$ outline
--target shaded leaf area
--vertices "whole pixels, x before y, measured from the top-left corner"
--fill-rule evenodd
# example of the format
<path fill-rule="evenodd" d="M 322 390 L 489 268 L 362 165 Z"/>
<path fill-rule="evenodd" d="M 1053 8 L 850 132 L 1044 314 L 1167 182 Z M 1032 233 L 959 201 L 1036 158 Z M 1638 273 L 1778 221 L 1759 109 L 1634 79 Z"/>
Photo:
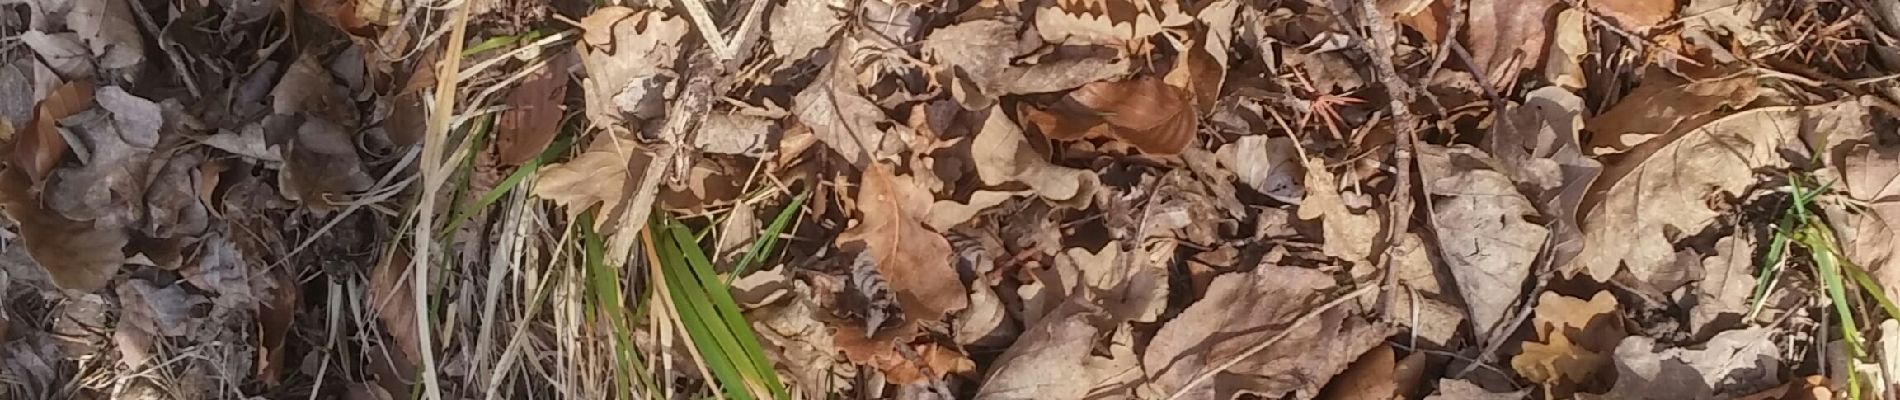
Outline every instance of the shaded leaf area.
<path fill-rule="evenodd" d="M 1774 0 L 1027 0 L 1023 1 L 765 0 L 651 2 L 327 0 L 208 1 L 24 0 L 1 5 L 0 102 L 0 398 L 412 398 L 1551 399 L 1892 398 L 1900 372 L 1900 180 L 1898 3 Z"/>

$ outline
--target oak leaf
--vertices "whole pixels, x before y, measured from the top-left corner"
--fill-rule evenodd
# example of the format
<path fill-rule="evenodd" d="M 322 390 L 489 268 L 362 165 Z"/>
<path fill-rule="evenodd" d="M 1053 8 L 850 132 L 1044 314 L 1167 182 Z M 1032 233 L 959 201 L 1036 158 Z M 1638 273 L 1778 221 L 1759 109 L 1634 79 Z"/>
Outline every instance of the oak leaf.
<path fill-rule="evenodd" d="M 939 319 L 946 313 L 962 309 L 968 305 L 967 290 L 950 262 L 952 253 L 949 242 L 940 234 L 927 228 L 924 224 L 932 200 L 928 191 L 917 186 L 910 178 L 893 176 L 890 166 L 877 164 L 864 170 L 857 199 L 860 216 L 858 224 L 841 233 L 836 242 L 842 245 L 857 245 L 869 253 L 878 273 L 887 281 L 907 317 L 913 320 L 932 321 Z"/>

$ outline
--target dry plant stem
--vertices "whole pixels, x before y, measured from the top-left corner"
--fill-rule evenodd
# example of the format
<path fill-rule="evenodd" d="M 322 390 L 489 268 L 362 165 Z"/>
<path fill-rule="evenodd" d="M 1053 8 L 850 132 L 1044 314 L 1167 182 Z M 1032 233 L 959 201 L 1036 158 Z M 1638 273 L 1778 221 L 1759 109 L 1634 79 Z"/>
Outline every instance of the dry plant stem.
<path fill-rule="evenodd" d="M 414 273 L 412 284 L 419 344 L 423 369 L 421 373 L 424 399 L 441 400 L 441 395 L 436 370 L 431 321 L 428 272 L 432 263 L 430 259 L 434 243 L 433 227 L 437 196 L 441 186 L 453 171 L 442 167 L 443 146 L 447 145 L 447 136 L 457 88 L 461 56 L 443 56 L 437 67 L 433 108 L 428 120 L 427 130 L 422 149 L 422 165 L 423 185 L 414 240 L 414 261 L 411 267 Z M 459 55 L 463 50 L 469 11 L 466 2 L 455 4 L 453 11 L 452 31 L 443 52 L 448 55 Z"/>
<path fill-rule="evenodd" d="M 1393 164 L 1396 168 L 1395 183 L 1390 202 L 1391 207 L 1389 227 L 1384 238 L 1387 246 L 1384 253 L 1384 286 L 1396 285 L 1391 263 L 1406 256 L 1404 247 L 1395 245 L 1395 239 L 1409 231 L 1409 225 L 1413 207 L 1412 200 L 1411 179 L 1417 118 L 1407 107 L 1413 100 L 1415 92 L 1397 71 L 1392 61 L 1391 51 L 1396 47 L 1396 33 L 1392 24 L 1378 9 L 1373 0 L 1358 0 L 1360 25 L 1367 28 L 1369 37 L 1355 42 L 1372 58 L 1377 74 L 1389 93 L 1390 100 L 1389 107 L 1395 118 L 1397 136 Z M 1381 308 L 1390 299 L 1381 297 Z"/>
<path fill-rule="evenodd" d="M 1266 340 L 1249 347 L 1213 368 L 1201 371 L 1170 395 L 1166 400 L 1179 400 L 1194 388 L 1213 376 L 1230 368 L 1242 361 L 1274 345 L 1293 332 L 1299 327 L 1308 323 L 1326 313 L 1359 297 L 1379 291 L 1380 286 L 1366 286 L 1330 301 L 1308 312 L 1287 325 L 1283 330 Z"/>

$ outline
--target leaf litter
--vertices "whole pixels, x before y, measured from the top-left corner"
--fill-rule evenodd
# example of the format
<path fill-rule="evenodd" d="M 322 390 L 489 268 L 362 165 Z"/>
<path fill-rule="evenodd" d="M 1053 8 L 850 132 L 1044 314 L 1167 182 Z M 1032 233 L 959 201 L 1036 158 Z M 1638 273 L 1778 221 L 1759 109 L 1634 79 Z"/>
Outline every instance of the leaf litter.
<path fill-rule="evenodd" d="M 565 0 L 518 0 L 437 5 L 397 0 L 159 3 L 88 0 L 0 4 L 0 22 L 22 45 L 2 48 L 0 134 L 7 157 L 1 175 L 0 398 L 401 398 L 853 397 L 858 398 L 1807 398 L 1891 395 L 1900 273 L 1900 159 L 1896 159 L 1891 3 L 1750 0 L 1577 1 L 1425 0 L 1387 1 L 764 1 L 597 4 Z M 686 233 L 654 246 L 646 220 L 677 221 Z"/>

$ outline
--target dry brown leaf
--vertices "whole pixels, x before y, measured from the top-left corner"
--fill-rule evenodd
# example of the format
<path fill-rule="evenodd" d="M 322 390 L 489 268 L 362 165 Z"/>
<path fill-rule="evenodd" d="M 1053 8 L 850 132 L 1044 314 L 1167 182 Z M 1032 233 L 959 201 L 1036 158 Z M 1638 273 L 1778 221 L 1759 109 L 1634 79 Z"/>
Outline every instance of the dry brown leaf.
<path fill-rule="evenodd" d="M 1152 390 L 1162 396 L 1184 391 L 1192 398 L 1231 398 L 1239 392 L 1254 393 L 1270 399 L 1292 395 L 1304 399 L 1316 395 L 1322 384 L 1347 367 L 1350 362 L 1387 337 L 1387 329 L 1339 308 L 1327 309 L 1319 318 L 1297 326 L 1288 326 L 1327 301 L 1328 290 L 1337 286 L 1330 275 L 1303 268 L 1263 265 L 1253 272 L 1228 274 L 1216 278 L 1205 297 L 1191 305 L 1157 333 L 1141 359 Z M 1212 371 L 1251 346 L 1285 333 L 1282 340 L 1222 371 Z M 1194 388 L 1182 387 L 1199 374 L 1219 373 Z"/>
<path fill-rule="evenodd" d="M 1527 388 L 1515 392 L 1499 393 L 1489 391 L 1478 385 L 1468 381 L 1449 378 L 1444 378 L 1439 381 L 1437 393 L 1427 397 L 1428 400 L 1518 400 L 1527 398 L 1531 389 Z"/>
<path fill-rule="evenodd" d="M 970 220 L 983 211 L 1012 199 L 1026 195 L 1028 192 L 996 191 L 980 190 L 971 194 L 968 202 L 959 202 L 952 200 L 940 200 L 933 203 L 925 220 L 925 225 L 936 231 L 947 232 L 952 228 Z"/>
<path fill-rule="evenodd" d="M 36 53 L 44 61 L 45 67 L 61 76 L 76 80 L 85 80 L 95 77 L 93 57 L 77 34 L 68 32 L 50 34 L 36 30 L 30 30 L 18 35 L 19 40 Z"/>
<path fill-rule="evenodd" d="M 272 111 L 278 114 L 290 114 L 307 113 L 311 118 L 327 120 L 328 122 L 353 129 L 358 126 L 358 113 L 344 86 L 338 84 L 329 70 L 313 56 L 306 54 L 290 65 L 283 77 L 271 91 Z"/>
<path fill-rule="evenodd" d="M 90 108 L 93 101 L 94 91 L 92 84 L 86 81 L 70 81 L 61 85 L 35 106 L 32 119 L 13 138 L 10 165 L 13 169 L 23 171 L 33 184 L 43 181 L 66 153 L 68 146 L 64 138 L 59 134 L 57 125 L 60 120 Z"/>
<path fill-rule="evenodd" d="M 1289 204 L 1299 204 L 1307 192 L 1302 183 L 1305 173 L 1292 138 L 1283 136 L 1251 135 L 1241 137 L 1233 143 L 1222 146 L 1216 154 L 1220 163 L 1233 172 L 1242 184 L 1260 193 Z"/>
<path fill-rule="evenodd" d="M 1072 45 L 1101 45 L 1132 51 L 1143 49 L 1148 38 L 1162 32 L 1163 28 L 1184 26 L 1192 21 L 1191 16 L 1181 11 L 1178 1 L 1098 0 L 1060 0 L 1044 3 L 1035 13 L 1035 28 L 1045 42 Z"/>
<path fill-rule="evenodd" d="M 1587 14 L 1580 10 L 1567 8 L 1558 13 L 1551 30 L 1552 41 L 1544 63 L 1544 77 L 1556 87 L 1573 90 L 1581 89 L 1586 86 L 1586 74 L 1581 63 L 1584 57 L 1590 50 L 1586 32 Z"/>
<path fill-rule="evenodd" d="M 281 375 L 286 369 L 286 342 L 296 319 L 298 308 L 301 303 L 301 291 L 294 278 L 284 269 L 274 269 L 269 273 L 276 282 L 275 292 L 270 293 L 269 300 L 258 305 L 257 312 L 258 331 L 257 376 L 268 386 L 275 386 L 281 382 Z"/>
<path fill-rule="evenodd" d="M 1579 385 L 1599 377 L 1598 372 L 1608 367 L 1610 358 L 1606 355 L 1626 336 L 1615 297 L 1607 291 L 1600 291 L 1587 301 L 1551 292 L 1542 293 L 1534 310 L 1532 324 L 1537 337 L 1523 343 L 1523 352 L 1510 359 L 1511 368 L 1527 379 L 1569 393 Z"/>
<path fill-rule="evenodd" d="M 1608 281 L 1619 269 L 1626 270 L 1639 282 L 1649 282 L 1652 274 L 1666 269 L 1675 259 L 1674 242 L 1699 233 L 1722 214 L 1710 208 L 1714 196 L 1738 196 L 1755 182 L 1755 171 L 1787 165 L 1779 151 L 1800 139 L 1796 135 L 1806 131 L 1857 132 L 1865 129 L 1866 107 L 1850 102 L 1812 107 L 1774 107 L 1749 110 L 1711 122 L 1671 139 L 1631 151 L 1622 161 L 1607 168 L 1584 201 L 1584 208 L 1590 210 L 1583 222 L 1586 247 L 1565 271 L 1573 275 L 1581 271 L 1600 281 Z M 1668 292 L 1674 287 L 1657 287 Z"/>
<path fill-rule="evenodd" d="M 915 132 L 903 124 L 888 124 L 892 121 L 879 106 L 863 94 L 848 69 L 833 66 L 817 81 L 807 87 L 794 98 L 794 111 L 799 121 L 810 127 L 817 139 L 856 165 L 867 168 L 873 161 L 891 159 L 910 148 Z M 879 125 L 890 125 L 888 129 Z"/>
<path fill-rule="evenodd" d="M 498 151 L 497 160 L 505 165 L 518 165 L 532 159 L 549 146 L 560 131 L 560 124 L 566 111 L 562 105 L 565 99 L 568 86 L 567 68 L 570 58 L 564 55 L 557 55 L 550 58 L 548 63 L 511 88 L 506 101 L 512 107 L 502 112 L 496 123 L 495 141 Z"/>
<path fill-rule="evenodd" d="M 1177 155 L 1195 140 L 1199 118 L 1193 107 L 1191 93 L 1153 77 L 1142 77 L 1123 81 L 1106 81 L 1090 83 L 1069 94 L 1064 100 L 1080 106 L 1078 114 L 1098 118 L 1109 126 L 1107 133 L 1109 137 L 1129 144 L 1146 153 L 1158 155 Z"/>
<path fill-rule="evenodd" d="M 815 50 L 829 45 L 850 14 L 838 11 L 852 7 L 849 3 L 833 0 L 792 0 L 780 4 L 770 14 L 768 18 L 770 29 L 766 31 L 774 54 L 789 60 L 803 59 Z"/>
<path fill-rule="evenodd" d="M 615 7 L 601 7 L 582 20 L 583 38 L 577 50 L 587 75 L 582 83 L 588 119 L 596 127 L 613 132 L 625 129 L 625 121 L 632 119 L 653 119 L 664 114 L 666 101 L 663 88 L 675 79 L 671 68 L 681 55 L 680 42 L 690 31 L 689 25 L 684 19 L 658 10 Z"/>
<path fill-rule="evenodd" d="M 315 210 L 328 210 L 334 207 L 332 197 L 369 190 L 375 182 L 358 154 L 353 135 L 347 128 L 323 119 L 306 119 L 294 129 L 294 135 L 285 144 L 285 165 L 279 176 L 280 190 L 287 200 L 298 201 Z"/>
<path fill-rule="evenodd" d="M 923 223 L 932 200 L 929 192 L 916 186 L 910 178 L 893 176 L 890 167 L 880 163 L 864 170 L 857 199 L 860 214 L 859 223 L 839 235 L 838 245 L 856 245 L 870 254 L 878 272 L 888 282 L 909 320 L 935 321 L 947 313 L 965 308 L 968 304 L 967 291 L 950 262 L 952 249 L 942 235 L 925 227 Z"/>
<path fill-rule="evenodd" d="M 970 146 L 971 157 L 982 183 L 991 186 L 1020 182 L 1045 199 L 1067 207 L 1087 208 L 1094 198 L 1096 187 L 1100 185 L 1099 178 L 1090 171 L 1054 165 L 1032 148 L 1020 129 L 999 109 L 992 109 Z"/>
<path fill-rule="evenodd" d="M 567 162 L 549 165 L 539 170 L 533 192 L 535 196 L 550 200 L 566 209 L 570 217 L 584 212 L 598 204 L 603 213 L 621 208 L 627 194 L 627 189 L 634 186 L 628 182 L 640 179 L 630 173 L 642 173 L 652 157 L 649 151 L 634 140 L 604 133 L 597 136 L 585 151 Z M 604 226 L 610 219 L 598 218 L 596 226 Z"/>
<path fill-rule="evenodd" d="M 1598 155 L 1621 153 L 1650 140 L 1675 134 L 1693 128 L 1697 122 L 1705 122 L 1704 116 L 1726 107 L 1738 107 L 1753 101 L 1759 94 L 1758 76 L 1741 74 L 1693 81 L 1686 81 L 1671 74 L 1655 71 L 1645 81 L 1607 111 L 1590 119 L 1585 126 L 1595 134 L 1586 147 L 1589 154 Z"/>
<path fill-rule="evenodd" d="M 192 294 L 176 283 L 162 287 L 147 280 L 134 278 L 115 288 L 123 306 L 122 323 L 127 323 L 151 334 L 174 337 L 200 333 L 199 328 L 203 323 L 202 315 L 195 313 L 194 309 L 208 301 L 202 296 Z"/>
<path fill-rule="evenodd" d="M 1781 360 L 1777 344 L 1772 337 L 1773 329 L 1760 327 L 1723 332 L 1695 349 L 1676 347 L 1664 348 L 1651 338 L 1638 336 L 1627 337 L 1615 349 L 1614 362 L 1617 372 L 1614 387 L 1603 396 L 1579 396 L 1584 399 L 1599 398 L 1606 399 L 1661 400 L 1730 398 L 1771 388 L 1780 382 Z"/>
<path fill-rule="evenodd" d="M 974 370 L 975 363 L 959 351 L 934 343 L 909 343 L 909 338 L 915 335 L 915 324 L 906 323 L 900 328 L 880 331 L 873 337 L 866 337 L 862 328 L 854 325 L 837 326 L 834 344 L 851 362 L 877 369 L 888 382 L 901 385 L 925 382 L 931 379 L 939 379 L 951 374 L 963 374 Z M 905 350 L 911 352 L 917 362 L 905 354 Z M 899 345 L 910 347 L 901 350 L 894 346 Z"/>
<path fill-rule="evenodd" d="M 129 69 L 139 66 L 144 60 L 144 39 L 139 30 L 139 25 L 127 2 L 107 0 L 77 0 L 72 3 L 73 8 L 66 15 L 67 26 L 86 42 L 99 67 L 109 70 L 119 70 L 123 79 L 135 78 L 137 72 Z"/>
<path fill-rule="evenodd" d="M 1481 69 L 1483 79 L 1494 84 L 1513 82 L 1520 71 L 1540 66 L 1544 59 L 1544 50 L 1555 13 L 1562 1 L 1556 0 L 1472 0 L 1467 5 L 1468 27 L 1486 27 L 1482 29 L 1467 29 L 1468 40 L 1463 42 L 1470 51 L 1471 61 Z"/>
<path fill-rule="evenodd" d="M 418 334 L 414 302 L 413 280 L 409 279 L 409 270 L 413 265 L 410 256 L 405 250 L 398 248 L 389 253 L 370 272 L 368 291 L 369 306 L 383 326 L 383 331 L 389 335 L 400 352 L 396 359 L 416 360 L 421 359 L 421 339 Z M 398 371 L 412 368 L 400 365 L 395 367 Z"/>
<path fill-rule="evenodd" d="M 0 172 L 0 204 L 9 218 L 16 224 L 19 236 L 29 255 L 50 277 L 54 285 L 64 289 L 91 292 L 105 287 L 116 274 L 126 257 L 123 250 L 128 241 L 128 235 L 123 226 L 71 220 L 50 209 L 44 208 L 41 201 L 31 190 L 32 182 L 18 169 L 9 168 Z"/>
<path fill-rule="evenodd" d="M 1590 9 L 1616 22 L 1621 28 L 1635 32 L 1644 32 L 1673 17 L 1677 1 L 1635 0 L 1596 0 L 1587 3 Z"/>
<path fill-rule="evenodd" d="M 1758 282 L 1753 274 L 1756 268 L 1756 245 L 1752 239 L 1756 235 L 1744 229 L 1731 236 L 1720 239 L 1714 244 L 1714 253 L 1701 259 L 1701 279 L 1696 282 L 1693 294 L 1695 298 L 1694 307 L 1689 309 L 1689 328 L 1696 338 L 1710 338 L 1717 332 L 1737 327 L 1742 325 L 1742 316 L 1749 312 L 1749 300 Z"/>
<path fill-rule="evenodd" d="M 1687 0 L 1680 13 L 1682 44 L 1691 54 L 1703 55 L 1725 64 L 1743 60 L 1751 60 L 1772 46 L 1777 46 L 1788 42 L 1780 38 L 1786 35 L 1782 25 L 1760 23 L 1769 15 L 1768 5 L 1757 1 L 1733 0 Z M 1734 54 L 1731 50 L 1739 50 L 1743 54 Z"/>
<path fill-rule="evenodd" d="M 1390 345 L 1379 345 L 1364 353 L 1344 371 L 1330 380 L 1318 398 L 1332 400 L 1391 400 L 1401 393 L 1401 388 L 1409 388 L 1409 386 L 1400 386 L 1396 374 L 1398 366 L 1393 349 Z"/>
<path fill-rule="evenodd" d="M 1868 143 L 1862 140 L 1855 140 L 1842 145 L 1847 149 L 1839 166 L 1848 196 L 1865 204 L 1865 208 L 1854 214 L 1829 209 L 1830 224 L 1840 239 L 1846 256 L 1881 282 L 1891 298 L 1893 293 L 1900 293 L 1900 236 L 1900 196 L 1900 145 Z"/>
<path fill-rule="evenodd" d="M 761 341 L 776 350 L 766 352 L 808 398 L 823 398 L 828 388 L 838 390 L 851 388 L 857 368 L 842 358 L 828 327 L 818 319 L 827 317 L 814 301 L 821 294 L 815 294 L 811 286 L 802 281 L 791 280 L 786 275 L 787 268 L 780 267 L 750 274 L 733 283 L 735 299 L 747 306 L 746 319 L 752 322 Z"/>
<path fill-rule="evenodd" d="M 1486 148 L 1504 165 L 1504 169 L 1548 219 L 1551 236 L 1548 262 L 1552 265 L 1565 265 L 1582 250 L 1584 239 L 1578 222 L 1579 205 L 1602 169 L 1598 161 L 1584 155 L 1578 139 L 1585 107 L 1581 98 L 1560 88 L 1547 87 L 1537 89 L 1528 94 L 1523 104 L 1510 107 L 1497 121 L 1486 139 Z"/>
<path fill-rule="evenodd" d="M 1102 384 L 1114 382 L 1119 375 L 1137 376 L 1140 368 L 1132 349 L 1125 343 L 1111 343 L 1107 356 L 1097 354 L 1095 347 L 1099 340 L 1116 327 L 1115 318 L 1083 296 L 1071 297 L 1055 308 L 1051 314 L 1029 328 L 992 365 L 976 395 L 976 399 L 1084 399 L 1102 391 Z"/>
<path fill-rule="evenodd" d="M 1297 217 L 1306 220 L 1319 220 L 1323 225 L 1323 250 L 1326 255 L 1352 261 L 1364 261 L 1371 254 L 1373 242 L 1381 228 L 1380 218 L 1374 210 L 1364 214 L 1356 213 L 1347 207 L 1334 175 L 1324 168 L 1313 167 L 1326 165 L 1323 160 L 1313 159 L 1305 163 L 1307 167 L 1304 182 L 1307 190 L 1305 198 L 1300 202 Z"/>
<path fill-rule="evenodd" d="M 1498 324 L 1505 321 L 1549 234 L 1548 229 L 1532 221 L 1539 213 L 1488 155 L 1477 149 L 1461 146 L 1448 148 L 1426 145 L 1419 152 L 1419 165 L 1427 193 L 1441 197 L 1431 209 L 1433 228 L 1437 232 L 1439 249 L 1470 311 L 1469 318 L 1482 340 L 1487 340 Z"/>

